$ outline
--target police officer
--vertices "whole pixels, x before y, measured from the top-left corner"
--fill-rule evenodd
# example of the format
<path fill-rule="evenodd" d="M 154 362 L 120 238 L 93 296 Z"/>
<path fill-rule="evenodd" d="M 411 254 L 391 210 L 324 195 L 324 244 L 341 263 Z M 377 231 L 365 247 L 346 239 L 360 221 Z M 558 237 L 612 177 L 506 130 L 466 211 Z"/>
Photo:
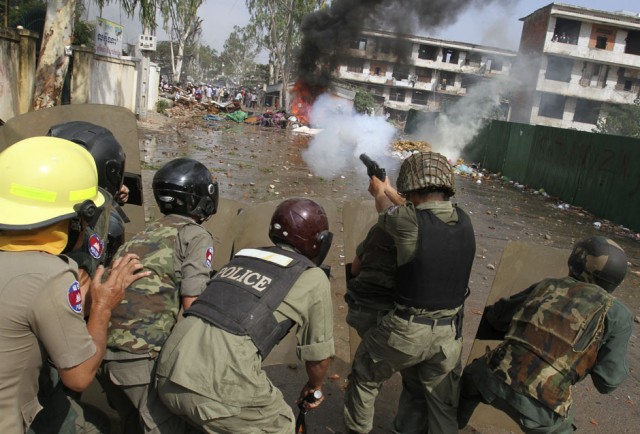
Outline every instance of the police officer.
<path fill-rule="evenodd" d="M 126 157 L 123 148 L 109 129 L 84 121 L 71 121 L 52 126 L 46 135 L 69 140 L 87 149 L 94 159 L 98 175 L 98 186 L 108 192 L 114 200 L 110 203 L 110 212 L 100 216 L 99 226 L 108 226 L 104 249 L 97 256 L 90 253 L 95 250 L 92 244 L 92 229 L 87 229 L 82 247 L 65 254 L 78 263 L 81 286 L 93 276 L 99 263 L 109 267 L 115 253 L 124 240 L 124 224 L 128 219 L 120 207 L 128 197 L 128 190 L 123 183 Z M 60 382 L 55 369 L 45 366 L 39 378 L 39 390 L 38 399 L 43 408 L 38 414 L 28 432 L 29 434 L 68 433 L 110 433 L 110 422 L 108 416 L 96 408 L 80 400 L 80 394 L 69 390 Z"/>
<path fill-rule="evenodd" d="M 542 280 L 516 295 L 502 299 L 487 309 L 486 318 L 492 327 L 505 334 L 503 342 L 489 353 L 473 362 L 464 369 L 458 418 L 460 428 L 465 426 L 480 401 L 504 411 L 527 433 L 570 433 L 574 431 L 573 423 L 572 386 L 590 375 L 597 390 L 601 393 L 611 393 L 630 375 L 626 361 L 627 347 L 632 331 L 632 316 L 629 310 L 611 294 L 624 279 L 627 268 L 627 258 L 622 248 L 613 241 L 601 236 L 594 236 L 576 243 L 568 260 L 569 276 Z"/>
<path fill-rule="evenodd" d="M 350 272 L 352 277 L 347 282 L 347 290 L 345 294 L 345 300 L 348 306 L 346 323 L 353 327 L 361 338 L 379 323 L 383 316 L 393 309 L 396 269 L 396 250 L 393 238 L 376 223 L 369 230 L 365 238 L 356 248 L 356 255 L 352 262 Z"/>
<path fill-rule="evenodd" d="M 292 410 L 262 369 L 261 362 L 293 326 L 298 341 L 297 354 L 305 363 L 308 381 L 301 390 L 299 402 L 320 389 L 334 351 L 332 306 L 329 280 L 319 266 L 328 252 L 332 239 L 325 210 L 311 199 L 294 198 L 280 202 L 271 218 L 269 235 L 275 246 L 240 250 L 231 261 L 216 274 L 204 292 L 186 313 L 186 319 L 179 323 L 166 343 L 160 356 L 157 373 L 160 397 L 172 411 L 185 417 L 204 432 L 233 434 L 250 433 L 294 433 L 294 419 Z M 308 409 L 318 407 L 324 398 L 312 403 L 303 404 Z"/>
<path fill-rule="evenodd" d="M 371 177 L 369 191 L 374 197 L 379 215 L 378 223 L 396 242 L 398 271 L 396 278 L 395 309 L 383 318 L 379 325 L 364 337 L 355 355 L 345 398 L 344 415 L 346 424 L 351 433 L 366 433 L 372 429 L 375 398 L 383 382 L 399 370 L 403 378 L 403 386 L 393 432 L 448 433 L 457 431 L 456 414 L 462 345 L 461 318 L 471 269 L 475 253 L 475 239 L 472 225 L 468 215 L 448 199 L 455 193 L 454 176 L 451 166 L 443 155 L 431 152 L 411 154 L 402 164 L 398 178 L 398 192 L 389 185 L 388 179 L 383 182 L 375 177 Z"/>
<path fill-rule="evenodd" d="M 89 289 L 93 301 L 89 321 L 85 323 L 83 314 L 85 293 L 78 281 L 78 265 L 63 254 L 79 248 L 83 242 L 85 227 L 94 228 L 110 199 L 108 194 L 98 189 L 95 163 L 88 152 L 72 142 L 52 137 L 33 137 L 16 143 L 0 153 L 0 293 L 4 297 L 0 307 L 0 355 L 0 432 L 9 434 L 25 432 L 41 408 L 37 398 L 38 388 L 38 374 L 47 360 L 55 367 L 63 384 L 74 391 L 83 391 L 92 380 L 104 354 L 106 331 L 112 310 L 122 299 L 124 288 L 133 281 L 146 275 L 135 255 L 128 255 L 115 263 L 108 278 L 102 282 L 104 268 L 99 267 Z M 93 233 L 96 253 L 103 248 L 100 235 Z"/>
<path fill-rule="evenodd" d="M 187 429 L 186 424 L 182 419 L 175 417 L 158 401 L 155 388 L 151 386 L 156 359 L 177 320 L 180 308 L 188 309 L 191 304 L 204 289 L 209 279 L 214 251 L 212 236 L 201 224 L 217 211 L 218 199 L 218 185 L 204 165 L 190 158 L 179 158 L 169 162 L 155 173 L 152 184 L 155 199 L 163 216 L 123 245 L 115 257 L 133 253 L 139 254 L 142 264 L 154 273 L 149 277 L 139 280 L 126 290 L 124 300 L 113 312 L 107 338 L 107 353 L 98 377 L 110 402 L 117 409 L 127 433 L 147 432 L 176 434 Z"/>
<path fill-rule="evenodd" d="M 110 264 L 116 251 L 124 241 L 124 224 L 130 222 L 121 207 L 127 202 L 129 195 L 129 190 L 123 182 L 125 171 L 126 155 L 122 147 L 109 129 L 84 121 L 71 121 L 52 126 L 47 135 L 69 140 L 82 146 L 88 150 L 94 158 L 98 173 L 98 185 L 109 193 L 114 199 L 108 219 L 108 240 L 104 257 L 99 259 L 106 267 Z M 80 267 L 86 269 L 91 275 L 98 262 L 94 261 L 88 263 L 79 263 Z"/>

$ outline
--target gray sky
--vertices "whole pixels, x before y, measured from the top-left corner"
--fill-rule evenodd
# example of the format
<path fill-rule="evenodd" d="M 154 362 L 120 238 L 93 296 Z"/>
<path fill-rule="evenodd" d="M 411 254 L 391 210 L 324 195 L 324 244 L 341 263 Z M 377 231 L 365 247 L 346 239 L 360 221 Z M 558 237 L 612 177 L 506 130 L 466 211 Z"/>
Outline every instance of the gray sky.
<path fill-rule="evenodd" d="M 519 19 L 550 3 L 550 0 L 514 0 L 513 5 L 508 7 L 492 5 L 482 9 L 471 9 L 460 15 L 458 21 L 447 28 L 443 28 L 433 33 L 421 32 L 423 35 L 437 38 L 517 50 L 519 42 L 522 23 Z M 203 41 L 220 52 L 227 37 L 232 30 L 234 25 L 243 26 L 249 22 L 249 16 L 244 0 L 206 0 L 197 13 L 203 20 Z M 640 14 L 640 0 L 568 0 L 562 3 L 608 11 L 619 11 L 624 10 Z M 129 43 L 136 42 L 142 28 L 137 22 L 137 17 L 129 21 L 117 2 L 103 10 L 103 18 L 125 25 L 125 38 Z M 93 3 L 89 8 L 89 19 L 99 15 L 98 7 Z M 165 40 L 167 35 L 158 28 L 158 40 Z M 261 53 L 256 61 L 266 63 L 266 53 Z"/>

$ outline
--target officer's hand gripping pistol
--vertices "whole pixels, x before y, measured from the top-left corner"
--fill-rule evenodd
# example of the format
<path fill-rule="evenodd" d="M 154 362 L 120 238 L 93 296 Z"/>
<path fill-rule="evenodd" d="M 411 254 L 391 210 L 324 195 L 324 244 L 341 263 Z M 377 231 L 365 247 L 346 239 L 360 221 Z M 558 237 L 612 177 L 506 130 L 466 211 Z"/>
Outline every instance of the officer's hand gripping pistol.
<path fill-rule="evenodd" d="M 380 167 L 377 162 L 371 159 L 366 153 L 362 153 L 359 158 L 363 162 L 367 169 L 367 175 L 370 177 L 374 176 L 384 182 L 386 178 L 386 170 Z"/>

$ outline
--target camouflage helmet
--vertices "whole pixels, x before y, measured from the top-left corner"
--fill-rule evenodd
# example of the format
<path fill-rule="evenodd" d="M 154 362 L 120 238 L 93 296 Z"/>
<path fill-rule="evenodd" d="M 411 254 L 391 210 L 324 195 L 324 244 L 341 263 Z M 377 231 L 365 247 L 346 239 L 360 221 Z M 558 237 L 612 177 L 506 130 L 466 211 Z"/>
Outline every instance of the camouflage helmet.
<path fill-rule="evenodd" d="M 397 188 L 399 192 L 405 194 L 411 191 L 427 188 L 439 189 L 452 197 L 455 193 L 455 184 L 453 170 L 451 166 L 444 155 L 433 152 L 422 152 L 415 153 L 405 159 L 401 166 L 397 181 Z"/>
<path fill-rule="evenodd" d="M 612 292 L 623 280 L 626 274 L 627 268 L 627 257 L 624 251 L 617 243 L 603 236 L 594 236 L 576 243 L 568 261 L 570 275 L 578 280 L 590 283 L 594 283 L 604 289 L 608 292 Z"/>

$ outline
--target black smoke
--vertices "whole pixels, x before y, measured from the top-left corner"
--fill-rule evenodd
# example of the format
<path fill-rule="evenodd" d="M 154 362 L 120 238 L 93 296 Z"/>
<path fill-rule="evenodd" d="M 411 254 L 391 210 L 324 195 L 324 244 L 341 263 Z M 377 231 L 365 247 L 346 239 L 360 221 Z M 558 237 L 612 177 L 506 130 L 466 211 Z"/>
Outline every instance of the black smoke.
<path fill-rule="evenodd" d="M 512 0 L 334 0 L 329 7 L 309 15 L 304 20 L 301 28 L 303 35 L 300 52 L 298 58 L 299 78 L 308 84 L 314 86 L 323 86 L 327 84 L 331 73 L 338 63 L 340 54 L 352 43 L 365 28 L 377 29 L 383 27 L 402 34 L 411 34 L 416 27 L 427 30 L 434 30 L 454 23 L 458 15 L 468 8 L 480 8 L 492 3 L 513 4 Z M 408 54 L 402 51 L 402 44 L 396 44 L 396 54 L 400 60 Z"/>

